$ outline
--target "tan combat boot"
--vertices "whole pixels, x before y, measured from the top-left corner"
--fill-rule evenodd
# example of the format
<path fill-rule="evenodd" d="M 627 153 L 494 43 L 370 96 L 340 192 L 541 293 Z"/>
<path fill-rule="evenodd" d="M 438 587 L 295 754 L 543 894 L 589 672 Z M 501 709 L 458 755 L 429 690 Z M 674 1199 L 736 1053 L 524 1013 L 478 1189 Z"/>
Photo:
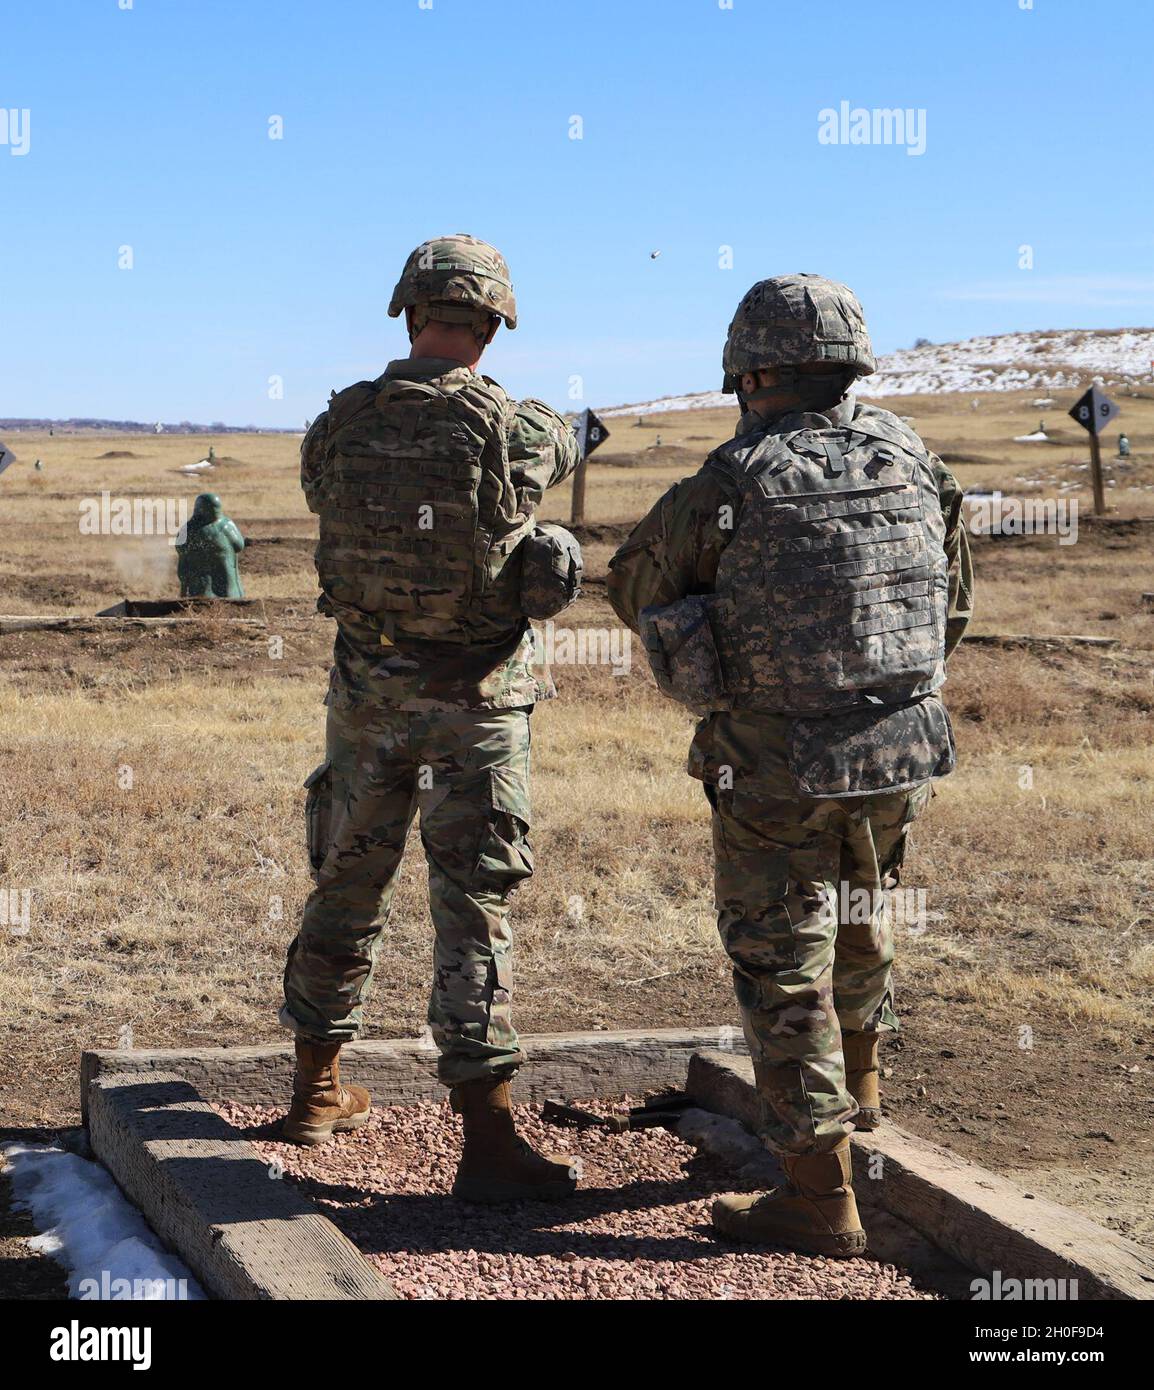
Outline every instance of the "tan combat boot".
<path fill-rule="evenodd" d="M 341 1086 L 338 1056 L 341 1044 L 310 1043 L 298 1038 L 296 1042 L 296 1070 L 293 1089 L 293 1102 L 281 1128 L 285 1137 L 300 1144 L 313 1145 L 327 1142 L 335 1133 L 355 1129 L 367 1122 L 371 1107 L 370 1094 L 359 1086 Z"/>
<path fill-rule="evenodd" d="M 718 1198 L 711 1213 L 714 1227 L 722 1234 L 739 1241 L 773 1243 L 808 1253 L 841 1257 L 854 1256 L 865 1252 L 867 1239 L 860 1222 L 852 1185 L 852 1163 L 848 1136 L 831 1151 L 800 1156 L 787 1154 L 781 1158 L 789 1180 L 788 1185 L 761 1195 L 732 1194 Z"/>
<path fill-rule="evenodd" d="M 541 1155 L 517 1135 L 511 1110 L 508 1081 L 489 1076 L 453 1086 L 450 1093 L 451 1108 L 463 1118 L 464 1148 L 452 1190 L 454 1196 L 478 1203 L 497 1203 L 522 1199 L 553 1200 L 571 1195 L 577 1184 L 571 1156 Z"/>
<path fill-rule="evenodd" d="M 880 1034 L 873 1032 L 846 1031 L 842 1036 L 847 1089 L 859 1106 L 859 1111 L 853 1122 L 859 1131 L 874 1131 L 882 1120 L 879 1084 L 878 1053 Z"/>

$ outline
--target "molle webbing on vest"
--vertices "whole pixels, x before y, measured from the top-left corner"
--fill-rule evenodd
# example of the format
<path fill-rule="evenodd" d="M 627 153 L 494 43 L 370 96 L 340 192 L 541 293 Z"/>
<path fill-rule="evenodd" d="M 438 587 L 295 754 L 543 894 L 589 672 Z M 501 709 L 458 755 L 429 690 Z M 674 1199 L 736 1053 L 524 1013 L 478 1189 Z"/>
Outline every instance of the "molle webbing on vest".
<path fill-rule="evenodd" d="M 473 641 L 476 623 L 484 617 L 515 616 L 515 575 L 505 576 L 506 561 L 532 520 L 519 514 L 509 471 L 506 428 L 511 405 L 500 389 L 462 368 L 430 382 L 389 378 L 348 388 L 331 402 L 327 465 L 328 483 L 322 511 L 317 563 L 321 584 L 337 612 L 351 608 L 377 624 L 386 635 L 454 642 Z"/>
<path fill-rule="evenodd" d="M 818 426 L 765 435 L 742 453 L 736 473 L 744 494 L 738 528 L 717 570 L 714 628 L 726 686 L 735 707 L 798 714 L 831 713 L 864 704 L 894 704 L 933 691 L 944 681 L 944 638 L 948 591 L 948 565 L 944 550 L 944 523 L 929 457 L 913 433 L 877 418 L 824 428 Z"/>

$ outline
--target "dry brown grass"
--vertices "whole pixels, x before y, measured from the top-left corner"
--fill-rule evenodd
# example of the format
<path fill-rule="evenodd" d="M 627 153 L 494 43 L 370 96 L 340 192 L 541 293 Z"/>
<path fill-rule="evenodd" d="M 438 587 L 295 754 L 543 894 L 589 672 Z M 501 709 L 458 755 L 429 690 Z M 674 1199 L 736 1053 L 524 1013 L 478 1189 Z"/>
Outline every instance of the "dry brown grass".
<path fill-rule="evenodd" d="M 111 1045 L 128 1024 L 137 1044 L 272 1037 L 278 966 L 308 885 L 300 850 L 298 785 L 320 754 L 321 717 L 316 686 L 255 671 L 249 679 L 224 682 L 205 676 L 94 692 L 72 686 L 6 702 L 3 774 L 10 798 L 0 874 L 5 885 L 34 891 L 31 932 L 0 937 L 4 1022 L 37 1046 L 51 1039 L 67 1072 L 77 1045 Z M 930 888 L 930 910 L 944 914 L 924 936 L 905 942 L 904 971 L 920 987 L 983 1003 L 1055 1002 L 1060 1019 L 1092 1023 L 1119 1038 L 1145 1020 L 1152 959 L 1147 834 L 1132 808 L 1149 787 L 1144 711 L 1135 706 L 1126 673 L 1111 677 L 1098 654 L 1034 664 L 1034 680 L 1023 680 L 1004 653 L 974 650 L 959 656 L 952 685 L 963 757 L 917 837 L 910 881 Z M 691 723 L 635 669 L 624 678 L 602 670 L 558 670 L 563 699 L 541 707 L 535 720 L 535 839 L 539 872 L 518 903 L 522 1020 L 532 1027 L 561 1004 L 580 1022 L 644 1022 L 645 995 L 623 981 L 683 977 L 687 993 L 721 974 L 710 910 L 707 817 L 700 791 L 682 772 Z M 422 870 L 416 853 L 407 862 L 385 953 L 373 1029 L 391 1033 L 420 1031 L 429 941 Z M 1103 716 L 1092 729 L 1084 722 L 1090 698 Z M 1030 790 L 1020 787 L 1025 766 L 1034 772 Z"/>

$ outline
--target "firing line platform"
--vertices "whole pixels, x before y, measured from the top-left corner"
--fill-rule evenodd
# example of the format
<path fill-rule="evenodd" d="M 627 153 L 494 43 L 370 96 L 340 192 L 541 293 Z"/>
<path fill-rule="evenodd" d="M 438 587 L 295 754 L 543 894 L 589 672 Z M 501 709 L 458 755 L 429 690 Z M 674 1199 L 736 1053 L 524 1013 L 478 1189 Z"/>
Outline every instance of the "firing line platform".
<path fill-rule="evenodd" d="M 81 1058 L 81 1104 L 93 1150 L 159 1236 L 185 1261 L 210 1295 L 227 1299 L 395 1300 L 397 1293 L 351 1242 L 299 1192 L 274 1177 L 251 1144 L 211 1107 L 214 1102 L 283 1107 L 292 1086 L 293 1048 L 284 1045 L 223 1048 L 87 1051 Z M 940 1286 L 963 1298 L 958 1276 L 1039 1281 L 1076 1279 L 1079 1299 L 1154 1299 L 1154 1257 L 1135 1243 L 1068 1208 L 1031 1196 L 1011 1181 L 888 1122 L 876 1132 L 854 1135 L 855 1184 L 874 1254 L 937 1278 Z M 522 1039 L 528 1063 L 512 1083 L 517 1102 L 606 1099 L 670 1088 L 686 1090 L 698 1106 L 756 1129 L 759 1111 L 743 1040 L 716 1028 L 703 1030 L 622 1031 L 539 1035 Z M 443 1099 L 445 1089 L 436 1079 L 436 1050 L 428 1039 L 352 1043 L 341 1051 L 347 1074 L 368 1087 L 378 1105 L 397 1106 Z"/>

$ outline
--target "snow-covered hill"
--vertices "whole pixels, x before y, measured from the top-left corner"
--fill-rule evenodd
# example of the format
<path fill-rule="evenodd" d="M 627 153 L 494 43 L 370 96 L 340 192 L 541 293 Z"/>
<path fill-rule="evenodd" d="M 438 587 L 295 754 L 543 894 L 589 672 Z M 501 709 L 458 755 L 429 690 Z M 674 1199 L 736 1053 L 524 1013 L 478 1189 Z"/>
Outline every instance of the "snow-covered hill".
<path fill-rule="evenodd" d="M 1042 391 L 1068 390 L 1087 385 L 1100 376 L 1108 387 L 1149 383 L 1154 375 L 1154 329 L 1082 330 L 1075 329 L 978 337 L 958 343 L 929 345 L 901 350 L 879 359 L 877 373 L 860 381 L 857 389 L 860 396 L 881 397 L 915 394 L 975 393 L 1026 389 Z M 698 408 L 733 407 L 733 399 L 716 390 L 599 410 L 602 417 Z"/>

